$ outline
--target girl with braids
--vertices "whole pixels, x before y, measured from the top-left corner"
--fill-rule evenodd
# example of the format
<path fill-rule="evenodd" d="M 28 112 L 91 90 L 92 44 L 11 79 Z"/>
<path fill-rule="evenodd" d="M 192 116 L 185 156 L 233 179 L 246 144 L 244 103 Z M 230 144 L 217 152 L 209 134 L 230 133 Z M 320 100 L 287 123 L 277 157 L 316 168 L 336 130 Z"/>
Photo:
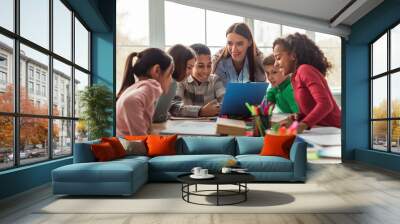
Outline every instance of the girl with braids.
<path fill-rule="evenodd" d="M 250 28 L 244 23 L 235 23 L 230 26 L 226 32 L 227 43 L 225 47 L 218 52 L 213 58 L 212 62 L 213 64 L 213 68 L 211 73 L 219 76 L 223 82 L 225 87 L 228 82 L 238 82 L 242 83 L 251 82 L 265 82 L 265 77 L 262 64 L 263 55 L 256 46 Z"/>
<path fill-rule="evenodd" d="M 172 57 L 160 49 L 154 48 L 149 48 L 139 53 L 131 53 L 126 60 L 123 82 L 120 90 L 117 96 L 116 109 L 117 119 L 117 136 L 136 135 L 148 135 L 155 108 L 155 104 L 158 99 L 163 93 L 167 92 L 170 86 L 172 74 L 174 70 L 174 65 Z M 136 58 L 136 62 L 132 65 L 133 58 Z M 136 76 L 138 80 L 135 84 L 135 76 Z"/>
<path fill-rule="evenodd" d="M 306 35 L 296 33 L 283 38 L 279 38 L 274 41 L 273 46 L 273 52 L 275 59 L 275 64 L 284 74 L 288 74 L 292 73 L 291 79 L 291 83 L 293 87 L 295 99 L 299 107 L 299 113 L 297 117 L 299 122 L 298 131 L 300 133 L 307 129 L 314 127 L 315 125 L 326 126 L 341 127 L 341 112 L 335 101 L 327 83 L 326 76 L 327 70 L 332 67 L 323 53 L 313 41 L 309 39 Z M 293 119 L 288 119 L 283 124 L 289 126 Z"/>

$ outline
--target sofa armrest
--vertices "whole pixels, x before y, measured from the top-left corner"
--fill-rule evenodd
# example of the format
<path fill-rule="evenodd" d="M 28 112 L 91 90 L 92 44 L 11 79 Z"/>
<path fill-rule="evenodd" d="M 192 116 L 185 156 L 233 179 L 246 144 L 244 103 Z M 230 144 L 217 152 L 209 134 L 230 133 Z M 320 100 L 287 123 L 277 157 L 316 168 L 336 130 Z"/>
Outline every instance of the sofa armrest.
<path fill-rule="evenodd" d="M 95 162 L 96 160 L 91 150 L 91 145 L 100 143 L 100 141 L 99 140 L 96 140 L 92 141 L 79 143 L 75 143 L 74 148 L 73 159 L 73 163 L 78 163 Z"/>
<path fill-rule="evenodd" d="M 293 163 L 294 168 L 293 173 L 294 173 L 293 177 L 295 181 L 304 181 L 306 180 L 307 160 L 307 143 L 303 142 L 294 142 L 291 148 L 290 155 L 290 159 Z"/>

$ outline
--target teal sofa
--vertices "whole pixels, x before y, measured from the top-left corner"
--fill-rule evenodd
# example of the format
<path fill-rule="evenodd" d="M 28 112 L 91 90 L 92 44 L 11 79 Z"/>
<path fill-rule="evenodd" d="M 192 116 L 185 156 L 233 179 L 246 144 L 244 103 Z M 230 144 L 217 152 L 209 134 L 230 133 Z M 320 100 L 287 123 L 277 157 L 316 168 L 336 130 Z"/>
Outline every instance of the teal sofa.
<path fill-rule="evenodd" d="M 52 170 L 52 185 L 54 194 L 81 195 L 132 195 L 142 186 L 148 182 L 176 181 L 176 177 L 181 174 L 190 172 L 192 168 L 198 166 L 209 169 L 210 172 L 218 172 L 230 160 L 234 158 L 242 168 L 247 168 L 250 173 L 254 175 L 257 182 L 304 182 L 306 178 L 306 143 L 296 140 L 290 151 L 290 159 L 273 156 L 258 156 L 265 140 L 261 137 L 213 137 L 192 136 L 188 137 L 179 137 L 176 145 L 177 155 L 152 157 L 140 156 L 128 156 L 121 159 L 105 162 L 96 162 L 89 145 L 99 142 L 95 141 L 75 144 L 74 163 Z"/>

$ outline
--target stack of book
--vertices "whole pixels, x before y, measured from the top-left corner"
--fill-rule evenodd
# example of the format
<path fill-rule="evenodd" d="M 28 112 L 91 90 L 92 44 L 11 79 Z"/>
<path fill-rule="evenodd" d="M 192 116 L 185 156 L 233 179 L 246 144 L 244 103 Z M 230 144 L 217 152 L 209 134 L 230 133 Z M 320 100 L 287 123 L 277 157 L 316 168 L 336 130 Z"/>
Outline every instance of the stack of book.
<path fill-rule="evenodd" d="M 217 133 L 227 135 L 242 136 L 246 135 L 247 127 L 245 122 L 241 120 L 239 120 L 224 118 L 218 117 L 217 120 L 217 126 L 216 131 Z"/>

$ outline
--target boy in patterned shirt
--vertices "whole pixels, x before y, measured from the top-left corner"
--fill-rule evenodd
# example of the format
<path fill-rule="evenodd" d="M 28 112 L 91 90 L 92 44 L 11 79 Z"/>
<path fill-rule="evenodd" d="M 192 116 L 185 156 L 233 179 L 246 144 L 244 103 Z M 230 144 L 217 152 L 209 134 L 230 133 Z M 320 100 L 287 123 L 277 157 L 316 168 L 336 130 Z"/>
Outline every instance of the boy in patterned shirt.
<path fill-rule="evenodd" d="M 221 102 L 225 93 L 225 89 L 222 80 L 216 75 L 211 73 L 212 66 L 210 49 L 205 44 L 194 44 L 190 46 L 196 53 L 196 62 L 191 75 L 184 81 L 178 84 L 176 95 L 171 106 L 170 113 L 174 116 L 197 117 L 215 116 L 219 114 Z"/>

